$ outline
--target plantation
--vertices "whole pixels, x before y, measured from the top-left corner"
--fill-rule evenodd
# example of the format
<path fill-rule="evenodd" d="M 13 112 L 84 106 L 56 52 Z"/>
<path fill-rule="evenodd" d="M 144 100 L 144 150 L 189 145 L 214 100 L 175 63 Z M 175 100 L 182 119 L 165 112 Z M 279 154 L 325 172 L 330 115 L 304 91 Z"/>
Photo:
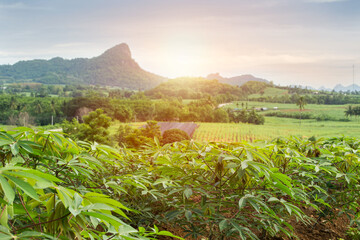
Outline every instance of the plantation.
<path fill-rule="evenodd" d="M 199 127 L 195 132 L 193 139 L 197 141 L 214 142 L 236 142 L 262 140 L 271 140 L 277 137 L 287 137 L 293 135 L 300 137 L 309 137 L 313 136 L 318 137 L 340 137 L 342 136 L 359 137 L 359 122 L 355 121 L 346 122 L 334 121 L 301 120 L 301 126 L 298 119 L 271 117 L 266 117 L 265 124 L 263 125 L 256 125 L 240 123 L 199 123 Z"/>
<path fill-rule="evenodd" d="M 141 150 L 116 149 L 103 145 L 72 141 L 58 133 L 36 132 L 27 128 L 21 128 L 0 134 L 2 166 L 0 170 L 1 199 L 0 234 L 2 239 L 155 239 L 163 237 L 167 239 L 176 238 L 173 234 L 190 239 L 202 238 L 209 239 L 269 239 L 296 236 L 302 239 L 329 239 L 335 237 L 344 238 L 358 233 L 356 229 L 359 223 L 359 192 L 360 170 L 358 166 L 360 140 L 353 138 L 308 139 L 290 138 L 279 138 L 269 142 L 230 144 L 223 143 L 207 144 L 186 141 L 160 146 L 157 141 Z M 340 216 L 348 217 L 339 233 L 323 231 L 324 223 Z M 311 231 L 299 232 L 300 225 L 309 229 L 315 229 L 320 232 L 315 238 L 310 236 Z"/>

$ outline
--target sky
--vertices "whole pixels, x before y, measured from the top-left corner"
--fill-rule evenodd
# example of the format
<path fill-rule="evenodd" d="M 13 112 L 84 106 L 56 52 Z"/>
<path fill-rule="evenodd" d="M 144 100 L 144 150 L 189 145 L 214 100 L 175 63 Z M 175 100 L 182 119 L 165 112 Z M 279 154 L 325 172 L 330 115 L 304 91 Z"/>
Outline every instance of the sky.
<path fill-rule="evenodd" d="M 109 48 L 124 42 L 128 44 L 132 52 L 132 56 L 143 69 L 170 78 L 185 76 L 205 76 L 211 73 L 219 73 L 225 77 L 229 77 L 248 74 L 267 79 L 281 85 L 301 85 L 333 87 L 337 84 L 349 85 L 353 83 L 353 65 L 355 65 L 355 83 L 360 85 L 360 0 L 196 0 L 26 0 L 0 0 L 0 64 L 13 64 L 20 60 L 41 59 L 50 59 L 58 56 L 68 59 L 83 57 L 91 58 L 99 55 Z"/>

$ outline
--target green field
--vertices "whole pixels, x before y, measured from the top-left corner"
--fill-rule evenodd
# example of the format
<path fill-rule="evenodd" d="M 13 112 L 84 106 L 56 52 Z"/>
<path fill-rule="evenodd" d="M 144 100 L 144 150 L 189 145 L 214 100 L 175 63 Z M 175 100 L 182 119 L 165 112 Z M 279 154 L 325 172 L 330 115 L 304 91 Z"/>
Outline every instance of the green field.
<path fill-rule="evenodd" d="M 263 97 L 269 97 L 280 95 L 287 95 L 288 93 L 288 91 L 284 89 L 282 89 L 271 87 L 269 87 L 265 89 L 263 94 L 258 93 L 256 94 L 252 94 L 248 96 L 249 99 Z"/>
<path fill-rule="evenodd" d="M 302 120 L 300 126 L 300 121 L 295 119 L 270 117 L 266 117 L 265 124 L 263 125 L 256 125 L 240 123 L 198 123 L 200 126 L 195 132 L 193 139 L 197 141 L 206 141 L 213 142 L 217 141 L 222 142 L 235 142 L 261 140 L 271 140 L 278 137 L 286 137 L 293 135 L 306 138 L 314 136 L 317 137 L 335 137 L 340 136 L 359 137 L 360 133 L 359 128 L 360 124 L 354 121 L 350 122 L 324 121 L 306 120 Z"/>
<path fill-rule="evenodd" d="M 356 118 L 350 118 L 348 122 L 342 121 L 345 117 L 344 112 L 347 107 L 346 105 L 325 105 L 307 104 L 303 113 L 312 113 L 314 116 L 323 115 L 329 116 L 336 121 L 318 121 L 313 119 L 307 120 L 301 120 L 301 125 L 298 119 L 274 117 L 265 117 L 265 125 L 256 125 L 240 123 L 198 123 L 199 127 L 193 135 L 193 139 L 197 141 L 212 142 L 235 142 L 261 140 L 271 140 L 278 137 L 286 137 L 293 135 L 306 138 L 314 136 L 317 137 L 338 137 L 343 136 L 356 137 L 360 137 L 360 121 Z M 247 103 L 249 108 L 260 108 L 265 107 L 269 110 L 261 112 L 264 114 L 270 112 L 278 112 L 299 113 L 299 108 L 294 104 L 269 103 L 265 102 L 240 102 L 234 102 L 225 106 L 225 108 L 242 108 L 242 103 L 246 106 Z M 115 133 L 120 123 L 117 123 L 111 126 L 111 132 Z M 131 125 L 135 127 L 139 127 L 146 123 L 132 123 Z M 273 110 L 274 106 L 279 109 Z"/>
<path fill-rule="evenodd" d="M 236 142 L 262 140 L 271 140 L 278 137 L 287 137 L 291 135 L 306 138 L 314 136 L 318 138 L 321 137 L 339 137 L 343 136 L 356 137 L 360 137 L 360 130 L 359 132 L 360 123 L 356 121 L 347 122 L 333 121 L 302 120 L 300 126 L 300 121 L 296 119 L 270 117 L 266 117 L 265 124 L 263 125 L 258 125 L 239 123 L 196 123 L 200 126 L 194 133 L 193 138 L 195 141 L 206 142 Z M 115 134 L 121 123 L 115 122 L 110 128 L 110 133 Z M 145 124 L 144 122 L 138 122 L 134 123 L 130 123 L 130 125 L 137 128 Z"/>
<path fill-rule="evenodd" d="M 247 103 L 249 109 L 254 108 L 260 108 L 264 107 L 269 109 L 263 112 L 264 114 L 269 112 L 273 112 L 275 111 L 292 113 L 300 112 L 299 108 L 296 104 L 272 103 L 265 102 L 241 101 L 237 101 L 239 102 L 234 102 L 230 104 L 226 105 L 226 108 L 242 108 L 243 105 L 245 108 Z M 303 113 L 310 113 L 316 116 L 320 115 L 325 114 L 334 119 L 335 120 L 340 120 L 346 118 L 344 113 L 348 105 L 326 105 L 310 104 L 306 104 Z M 349 121 L 358 121 L 354 117 L 352 120 L 350 117 Z M 274 110 L 274 106 L 278 108 L 277 110 Z"/>

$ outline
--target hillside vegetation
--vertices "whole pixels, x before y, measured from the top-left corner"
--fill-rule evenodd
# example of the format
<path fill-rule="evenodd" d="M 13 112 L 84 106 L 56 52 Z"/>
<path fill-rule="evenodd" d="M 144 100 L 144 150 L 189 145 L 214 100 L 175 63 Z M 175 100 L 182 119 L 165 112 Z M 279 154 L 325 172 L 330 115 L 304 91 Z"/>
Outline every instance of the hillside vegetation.
<path fill-rule="evenodd" d="M 139 65 L 132 59 L 130 50 L 127 44 L 122 43 L 108 50 L 100 56 L 89 59 L 83 58 L 68 60 L 58 57 L 48 60 L 40 60 L 20 61 L 13 65 L 0 65 L 0 80 L 7 83 L 18 82 L 36 82 L 48 84 L 87 84 L 107 86 L 117 86 L 130 89 L 147 89 L 155 86 L 165 79 L 164 78 L 141 69 Z"/>

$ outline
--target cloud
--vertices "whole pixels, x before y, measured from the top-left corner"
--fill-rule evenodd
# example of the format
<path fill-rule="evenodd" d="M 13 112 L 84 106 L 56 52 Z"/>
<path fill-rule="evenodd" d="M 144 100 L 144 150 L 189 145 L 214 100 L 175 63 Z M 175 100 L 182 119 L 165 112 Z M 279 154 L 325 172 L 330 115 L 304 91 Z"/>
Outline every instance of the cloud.
<path fill-rule="evenodd" d="M 80 46 L 88 45 L 91 43 L 87 42 L 70 42 L 66 43 L 62 43 L 56 44 L 53 46 L 56 48 L 72 48 Z"/>
<path fill-rule="evenodd" d="M 49 8 L 37 6 L 30 6 L 25 4 L 21 2 L 15 2 L 17 3 L 5 4 L 0 4 L 0 9 L 15 10 L 49 10 Z"/>
<path fill-rule="evenodd" d="M 341 2 L 348 1 L 346 0 L 305 0 L 306 2 L 321 3 L 330 3 Z"/>

